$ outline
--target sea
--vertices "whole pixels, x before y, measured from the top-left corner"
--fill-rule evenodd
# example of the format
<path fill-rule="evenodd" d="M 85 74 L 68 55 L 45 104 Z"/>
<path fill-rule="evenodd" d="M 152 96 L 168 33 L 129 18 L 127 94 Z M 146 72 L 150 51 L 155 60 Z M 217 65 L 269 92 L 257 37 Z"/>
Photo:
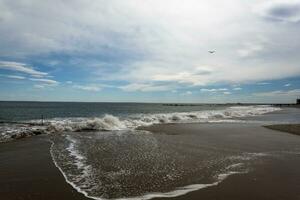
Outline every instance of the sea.
<path fill-rule="evenodd" d="M 223 104 L 170 104 L 136 103 L 91 103 L 69 102 L 0 102 L 0 141 L 4 141 L 21 137 L 46 133 L 54 133 L 67 131 L 71 132 L 90 131 L 109 131 L 134 130 L 139 127 L 144 126 L 149 126 L 155 124 L 178 123 L 189 123 L 206 122 L 210 123 L 217 122 L 229 122 L 240 121 L 240 118 L 245 117 L 256 116 L 281 109 L 279 108 L 266 105 L 239 106 L 235 106 Z"/>
<path fill-rule="evenodd" d="M 91 103 L 69 102 L 0 102 L 0 142 L 8 142 L 36 135 L 47 135 L 51 144 L 50 152 L 55 165 L 62 174 L 67 182 L 77 191 L 92 199 L 149 199 L 157 197 L 176 197 L 190 192 L 218 184 L 231 174 L 242 173 L 247 173 L 251 164 L 256 160 L 267 155 L 266 151 L 258 151 L 246 149 L 247 145 L 242 145 L 237 148 L 230 142 L 240 138 L 244 133 L 240 135 L 208 133 L 203 134 L 184 132 L 180 134 L 153 133 L 146 128 L 154 125 L 175 124 L 211 124 L 250 124 L 265 123 L 260 117 L 271 113 L 282 112 L 281 108 L 268 105 L 191 104 L 129 103 Z M 269 122 L 282 121 L 270 114 Z M 245 135 L 245 144 L 249 135 Z M 295 111 L 298 117 L 300 112 Z M 256 137 L 254 132 L 252 140 Z"/>

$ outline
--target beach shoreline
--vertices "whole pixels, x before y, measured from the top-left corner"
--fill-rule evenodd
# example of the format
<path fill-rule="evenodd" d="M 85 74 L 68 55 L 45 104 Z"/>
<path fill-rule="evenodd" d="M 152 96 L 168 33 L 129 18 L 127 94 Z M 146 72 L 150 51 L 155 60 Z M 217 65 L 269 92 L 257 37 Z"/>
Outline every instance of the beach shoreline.
<path fill-rule="evenodd" d="M 82 194 L 78 193 L 69 185 L 65 181 L 62 175 L 53 163 L 50 153 L 50 149 L 51 143 L 49 135 L 38 135 L 40 136 L 29 137 L 0 144 L 0 200 L 17 200 L 22 199 L 26 200 L 51 199 L 82 200 L 87 199 Z"/>
<path fill-rule="evenodd" d="M 300 135 L 300 124 L 274 124 L 272 125 L 268 125 L 264 126 L 264 127 L 274 130 L 288 133 L 298 135 Z"/>
<path fill-rule="evenodd" d="M 0 147 L 0 178 L 0 193 L 1 199 L 6 200 L 29 199 L 27 200 L 47 199 L 83 200 L 90 199 L 76 191 L 66 182 L 63 176 L 55 166 L 50 155 L 50 135 L 41 135 L 1 144 Z M 231 175 L 223 181 L 216 185 L 205 188 L 180 196 L 168 198 L 176 200 L 199 199 L 264 199 L 298 199 L 300 195 L 299 180 L 300 174 L 299 170 L 300 164 L 300 159 L 294 159 L 294 155 L 290 155 L 285 158 L 276 159 L 268 158 L 267 162 L 260 163 L 252 170 L 248 173 Z M 218 123 L 216 124 L 173 124 L 155 125 L 144 129 L 150 131 L 154 134 L 169 134 L 176 135 L 202 133 L 211 133 L 216 134 L 241 131 L 251 133 L 256 130 L 262 134 L 272 134 L 282 137 L 293 137 L 300 139 L 296 136 L 264 128 L 259 125 L 247 124 L 232 124 Z M 249 149 L 249 152 L 255 152 L 255 149 Z M 164 198 L 153 198 L 156 199 L 166 199 Z"/>

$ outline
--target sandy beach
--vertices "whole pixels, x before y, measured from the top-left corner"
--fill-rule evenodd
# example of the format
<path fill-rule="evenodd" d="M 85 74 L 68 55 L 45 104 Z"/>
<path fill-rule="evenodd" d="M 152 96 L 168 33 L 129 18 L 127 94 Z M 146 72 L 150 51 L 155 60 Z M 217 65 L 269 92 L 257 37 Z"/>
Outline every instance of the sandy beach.
<path fill-rule="evenodd" d="M 264 126 L 267 128 L 279 131 L 286 132 L 297 135 L 300 135 L 300 124 L 279 124 L 277 125 L 272 125 Z"/>
<path fill-rule="evenodd" d="M 284 151 L 286 143 L 282 141 L 282 146 L 277 148 L 279 149 L 278 156 L 271 156 L 256 164 L 248 173 L 242 174 L 236 174 L 232 175 L 216 186 L 209 187 L 174 198 L 170 198 L 175 200 L 200 199 L 212 200 L 217 199 L 232 200 L 249 199 L 257 199 L 261 200 L 268 199 L 276 200 L 283 199 L 291 199 L 298 200 L 300 197 L 300 170 L 299 172 L 300 163 L 299 152 L 292 152 L 279 157 L 280 151 Z M 205 125 L 197 124 L 181 125 L 173 124 L 175 125 L 157 126 L 150 127 L 150 130 L 154 132 L 163 132 L 167 134 L 179 134 L 184 132 L 187 134 L 192 134 L 193 132 L 219 134 L 224 134 L 228 133 L 228 141 L 237 137 L 240 132 L 246 135 L 255 134 L 257 145 L 268 150 L 276 150 L 275 146 L 266 144 L 268 143 L 266 135 L 273 134 L 277 144 L 275 145 L 280 145 L 279 138 L 288 138 L 295 139 L 300 146 L 300 140 L 299 136 L 289 135 L 289 133 L 270 130 L 266 128 L 255 125 L 241 125 L 231 124 Z M 247 145 L 253 143 L 250 138 L 246 144 L 232 144 L 235 145 Z M 251 149 L 251 145 L 249 145 L 249 149 L 255 151 L 255 149 Z M 159 199 L 166 199 L 164 198 L 156 198 Z"/>
<path fill-rule="evenodd" d="M 167 199 L 232 199 L 273 199 L 283 199 L 298 200 L 300 197 L 300 164 L 299 151 L 295 152 L 299 148 L 300 140 L 300 136 L 285 133 L 250 124 L 223 124 L 179 124 L 157 125 L 146 129 L 156 134 L 163 134 L 178 137 L 190 135 L 199 135 L 200 141 L 194 141 L 194 143 L 201 143 L 201 145 L 221 146 L 225 149 L 229 148 L 234 149 L 238 149 L 243 146 L 250 152 L 263 152 L 271 155 L 263 157 L 246 173 L 232 175 L 217 185 L 198 190 L 184 195 Z M 15 200 L 24 199 L 28 200 L 53 199 L 63 199 L 67 200 L 88 199 L 73 189 L 64 179 L 64 178 L 52 161 L 49 150 L 51 144 L 49 136 L 38 136 L 0 144 L 0 195 L 2 200 Z M 218 135 L 226 135 L 218 140 Z M 214 137 L 214 141 L 210 140 Z"/>
<path fill-rule="evenodd" d="M 0 186 L 0 200 L 300 200 L 300 22 L 300 0 L 260 0 L 254 1 L 236 0 L 230 1 L 208 0 L 87 0 L 0 0 Z"/>
<path fill-rule="evenodd" d="M 65 181 L 62 175 L 55 166 L 50 155 L 49 149 L 51 144 L 48 136 L 42 135 L 43 136 L 32 137 L 1 144 L 0 149 L 0 196 L 1 200 L 31 200 L 52 199 L 81 200 L 86 199 L 83 195 L 77 192 L 69 185 Z"/>

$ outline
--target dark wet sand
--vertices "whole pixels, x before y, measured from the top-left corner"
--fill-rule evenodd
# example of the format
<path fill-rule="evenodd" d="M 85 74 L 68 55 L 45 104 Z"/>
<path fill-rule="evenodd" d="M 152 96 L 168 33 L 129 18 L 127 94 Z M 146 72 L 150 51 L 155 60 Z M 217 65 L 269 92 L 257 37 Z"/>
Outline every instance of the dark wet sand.
<path fill-rule="evenodd" d="M 5 200 L 79 200 L 88 199 L 74 190 L 70 185 L 66 183 L 62 175 L 52 161 L 49 150 L 51 144 L 47 135 L 37 136 L 0 144 L 0 199 Z"/>
<path fill-rule="evenodd" d="M 279 131 L 286 132 L 297 135 L 300 135 L 300 124 L 279 124 L 277 125 L 272 125 L 264 126 L 267 128 Z"/>
<path fill-rule="evenodd" d="M 49 152 L 50 144 L 48 136 L 37 136 L 12 142 L 0 144 L 0 199 L 3 200 L 57 200 L 82 200 L 87 198 L 75 191 L 70 185 L 66 183 L 62 175 L 53 163 Z M 279 199 L 300 200 L 300 154 L 288 154 L 283 157 L 269 158 L 264 162 L 256 164 L 255 168 L 246 174 L 240 174 L 232 175 L 218 185 L 193 192 L 174 198 L 167 199 L 182 199 L 186 200 L 195 199 L 214 200 L 218 199 L 231 200 L 275 200 Z M 249 143 L 253 143 L 253 138 L 258 141 L 256 147 L 263 148 L 269 141 L 269 136 L 273 135 L 274 140 L 278 142 L 266 147 L 266 150 L 273 150 L 277 148 L 281 150 L 288 148 L 288 143 L 280 141 L 286 137 L 289 141 L 294 141 L 293 146 L 299 142 L 300 149 L 300 137 L 298 136 L 276 131 L 253 125 L 235 124 L 172 124 L 155 126 L 147 129 L 157 134 L 170 134 L 174 135 L 181 134 L 203 134 L 203 139 L 210 134 L 228 134 L 228 137 L 222 138 L 222 143 L 230 142 L 233 146 L 243 145 L 247 146 L 247 142 L 244 144 L 236 144 L 235 141 L 239 141 L 239 137 L 247 137 L 247 135 L 252 135 L 249 139 Z M 255 152 L 255 148 L 249 145 L 248 150 Z"/>
<path fill-rule="evenodd" d="M 230 176 L 218 185 L 192 192 L 185 195 L 174 198 L 167 198 L 173 200 L 196 200 L 200 199 L 209 200 L 279 200 L 287 199 L 292 200 L 300 200 L 300 153 L 298 150 L 298 154 L 285 154 L 283 157 L 281 156 L 269 158 L 263 162 L 259 163 L 249 172 L 245 174 L 236 174 Z M 230 140 L 235 141 L 236 137 L 242 133 L 244 135 L 253 135 L 257 136 L 257 147 L 272 151 L 277 149 L 276 146 L 279 146 L 281 139 L 287 138 L 298 141 L 300 149 L 300 140 L 299 136 L 289 134 L 285 132 L 280 132 L 265 128 L 258 125 L 252 125 L 242 124 L 238 125 L 234 124 L 184 124 L 180 125 L 176 124 L 171 125 L 155 126 L 146 129 L 150 130 L 153 132 L 169 134 L 193 134 L 194 132 L 216 134 L 228 134 L 228 143 Z M 268 143 L 268 138 L 263 136 L 273 134 L 277 143 L 273 145 L 263 147 L 264 144 Z M 288 146 L 286 142 L 282 142 L 282 146 L 277 148 L 280 151 L 285 151 L 284 149 Z M 249 138 L 249 143 L 253 143 L 252 139 Z M 162 199 L 168 199 L 166 198 L 155 198 L 155 200 Z M 255 150 L 249 146 L 249 151 Z M 233 142 L 233 146 L 238 145 Z"/>
<path fill-rule="evenodd" d="M 187 195 L 167 199 L 173 200 L 202 200 L 200 199 L 209 200 L 286 200 L 284 199 L 293 200 L 300 200 L 300 174 L 299 170 L 300 164 L 299 162 L 296 163 L 290 158 L 283 161 L 267 161 L 269 162 L 257 166 L 256 170 L 245 174 L 240 174 L 232 175 L 216 186 L 210 187 L 186 194 Z M 162 199 L 166 199 L 168 198 L 157 198 L 154 200 Z"/>

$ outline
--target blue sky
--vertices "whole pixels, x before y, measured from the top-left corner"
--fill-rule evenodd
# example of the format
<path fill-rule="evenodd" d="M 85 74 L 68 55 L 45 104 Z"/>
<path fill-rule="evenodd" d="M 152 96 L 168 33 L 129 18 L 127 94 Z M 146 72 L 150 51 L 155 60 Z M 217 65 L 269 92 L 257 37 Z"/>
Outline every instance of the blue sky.
<path fill-rule="evenodd" d="M 74 101 L 187 102 L 214 102 L 218 103 L 231 102 L 256 102 L 293 103 L 300 94 L 300 36 L 300 0 L 256 0 L 250 1 L 234 0 L 230 1 L 172 0 L 109 0 L 83 0 L 49 1 L 27 0 L 18 1 L 0 0 L 0 100 Z M 215 50 L 215 53 L 209 53 L 210 50 Z"/>

